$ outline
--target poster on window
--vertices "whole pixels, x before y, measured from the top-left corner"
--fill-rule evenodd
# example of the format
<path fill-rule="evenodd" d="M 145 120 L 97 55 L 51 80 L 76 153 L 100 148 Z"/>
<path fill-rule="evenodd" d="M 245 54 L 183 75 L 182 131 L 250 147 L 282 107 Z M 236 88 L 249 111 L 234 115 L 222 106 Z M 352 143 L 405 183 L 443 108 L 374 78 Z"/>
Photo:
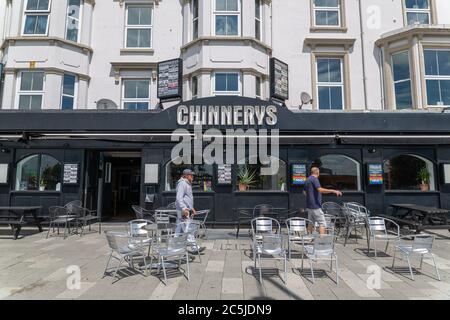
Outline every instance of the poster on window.
<path fill-rule="evenodd" d="M 305 185 L 307 177 L 306 171 L 307 172 L 305 164 L 293 164 L 292 167 L 292 185 L 297 186 Z"/>
<path fill-rule="evenodd" d="M 157 94 L 158 98 L 162 100 L 169 99 L 182 98 L 182 59 L 173 59 L 171 60 L 165 61 L 158 63 L 157 73 L 158 75 L 158 83 Z"/>
<path fill-rule="evenodd" d="M 8 170 L 9 164 L 6 164 L 0 163 L 0 184 L 7 184 L 8 182 Z"/>
<path fill-rule="evenodd" d="M 230 185 L 232 182 L 232 169 L 231 165 L 228 165 L 224 164 L 222 165 L 218 165 L 218 175 L 217 173 L 218 179 L 218 184 Z"/>
<path fill-rule="evenodd" d="M 382 185 L 383 183 L 383 171 L 382 164 L 369 164 L 368 167 L 368 173 L 369 181 L 369 185 Z"/>
<path fill-rule="evenodd" d="M 289 99 L 289 78 L 288 65 L 285 63 L 275 58 L 271 58 L 270 63 L 270 78 L 271 94 L 271 98 L 275 98 L 284 101 Z"/>
<path fill-rule="evenodd" d="M 64 184 L 78 184 L 78 164 L 64 164 L 64 173 L 63 180 Z"/>

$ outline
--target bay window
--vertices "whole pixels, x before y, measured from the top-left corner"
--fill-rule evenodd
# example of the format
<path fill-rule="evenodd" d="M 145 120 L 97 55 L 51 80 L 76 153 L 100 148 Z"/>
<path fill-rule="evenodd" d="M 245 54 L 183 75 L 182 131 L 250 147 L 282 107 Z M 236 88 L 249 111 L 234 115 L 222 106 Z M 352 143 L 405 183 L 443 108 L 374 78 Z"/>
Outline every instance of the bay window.
<path fill-rule="evenodd" d="M 19 109 L 32 110 L 38 110 L 42 108 L 42 104 L 44 92 L 44 78 L 45 76 L 43 71 L 22 71 L 19 76 L 18 106 Z"/>
<path fill-rule="evenodd" d="M 81 24 L 81 16 L 82 0 L 68 0 L 67 12 L 66 21 L 66 39 L 71 41 L 78 42 L 79 40 L 79 32 Z"/>
<path fill-rule="evenodd" d="M 240 74 L 236 72 L 216 72 L 214 75 L 214 93 L 219 94 L 240 94 Z"/>
<path fill-rule="evenodd" d="M 343 71 L 343 62 L 341 58 L 317 58 L 316 62 L 317 74 L 317 86 L 318 106 L 320 110 L 342 110 L 344 105 L 344 83 L 342 71 Z"/>
<path fill-rule="evenodd" d="M 24 20 L 23 35 L 47 35 L 48 31 L 49 18 L 51 5 L 51 0 L 27 0 L 26 5 L 24 11 Z"/>
<path fill-rule="evenodd" d="M 450 106 L 450 50 L 428 50 L 428 49 L 424 51 L 425 77 L 426 82 L 427 100 L 427 104 L 431 106 Z"/>
<path fill-rule="evenodd" d="M 240 0 L 215 0 L 214 9 L 214 14 L 215 36 L 238 36 L 240 31 Z"/>
<path fill-rule="evenodd" d="M 397 109 L 411 109 L 413 104 L 412 98 L 411 79 L 410 70 L 409 51 L 398 53 L 392 55 L 392 65 L 394 85 L 395 97 L 395 103 Z"/>
<path fill-rule="evenodd" d="M 148 110 L 150 105 L 150 79 L 128 79 L 123 81 L 123 109 L 130 110 Z"/>
<path fill-rule="evenodd" d="M 150 5 L 128 5 L 126 10 L 127 14 L 126 19 L 126 48 L 152 48 L 152 21 L 153 7 Z"/>

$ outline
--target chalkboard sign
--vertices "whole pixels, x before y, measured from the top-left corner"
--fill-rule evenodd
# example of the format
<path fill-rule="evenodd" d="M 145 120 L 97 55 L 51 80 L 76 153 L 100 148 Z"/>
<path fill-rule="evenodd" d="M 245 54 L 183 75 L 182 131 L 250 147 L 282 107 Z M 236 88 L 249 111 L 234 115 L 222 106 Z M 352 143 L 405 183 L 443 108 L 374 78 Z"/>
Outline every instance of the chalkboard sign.
<path fill-rule="evenodd" d="M 383 171 L 382 164 L 369 164 L 368 167 L 368 173 L 369 185 L 382 185 L 383 183 Z"/>
<path fill-rule="evenodd" d="M 232 182 L 232 169 L 231 165 L 222 164 L 217 166 L 218 174 L 217 173 L 218 180 L 218 184 L 230 185 Z"/>
<path fill-rule="evenodd" d="M 182 59 L 174 59 L 172 60 L 165 61 L 158 63 L 158 84 L 157 95 L 159 99 L 164 100 L 164 99 L 181 98 L 182 96 Z"/>
<path fill-rule="evenodd" d="M 63 183 L 66 184 L 78 184 L 78 164 L 64 164 L 64 174 Z"/>
<path fill-rule="evenodd" d="M 306 172 L 307 172 L 305 164 L 292 164 L 292 175 L 291 173 L 292 178 L 291 182 L 293 186 L 300 186 L 305 184 L 306 182 L 307 176 Z"/>
<path fill-rule="evenodd" d="M 270 77 L 271 97 L 274 98 L 279 99 L 284 101 L 289 99 L 289 78 L 288 65 L 285 63 L 275 58 L 271 58 L 270 63 Z"/>

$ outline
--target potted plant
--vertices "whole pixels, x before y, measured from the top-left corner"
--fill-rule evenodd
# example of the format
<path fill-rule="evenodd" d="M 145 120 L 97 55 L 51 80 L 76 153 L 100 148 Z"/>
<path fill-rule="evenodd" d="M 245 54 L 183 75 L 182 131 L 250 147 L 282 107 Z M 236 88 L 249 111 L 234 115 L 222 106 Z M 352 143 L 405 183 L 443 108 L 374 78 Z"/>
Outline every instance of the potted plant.
<path fill-rule="evenodd" d="M 427 168 L 426 167 L 422 167 L 418 173 L 418 178 L 420 182 L 420 190 L 423 191 L 429 191 L 430 189 L 430 174 Z"/>
<path fill-rule="evenodd" d="M 44 177 L 41 177 L 41 178 L 39 182 L 39 191 L 45 191 L 46 185 Z"/>
<path fill-rule="evenodd" d="M 255 181 L 255 172 L 250 170 L 246 167 L 244 168 L 246 169 L 242 169 L 237 173 L 239 187 L 239 191 L 247 191 L 250 185 L 252 185 Z"/>
<path fill-rule="evenodd" d="M 280 191 L 285 191 L 285 181 L 283 177 L 279 179 L 278 186 Z"/>

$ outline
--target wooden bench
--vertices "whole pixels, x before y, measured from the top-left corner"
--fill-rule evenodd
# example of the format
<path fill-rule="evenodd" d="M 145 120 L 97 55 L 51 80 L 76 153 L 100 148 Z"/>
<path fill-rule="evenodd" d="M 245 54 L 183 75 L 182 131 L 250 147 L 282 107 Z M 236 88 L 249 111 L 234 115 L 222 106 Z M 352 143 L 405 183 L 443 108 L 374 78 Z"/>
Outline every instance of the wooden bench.
<path fill-rule="evenodd" d="M 0 207 L 0 225 L 9 225 L 12 229 L 14 240 L 16 240 L 20 234 L 23 225 L 29 224 L 33 224 L 38 228 L 39 232 L 42 232 L 41 219 L 37 216 L 37 212 L 41 210 L 42 206 L 12 206 L 10 207 Z M 30 214 L 32 219 L 27 219 Z"/>
<path fill-rule="evenodd" d="M 25 223 L 23 220 L 23 216 L 19 217 L 15 215 L 0 215 L 0 225 L 8 225 L 11 227 L 15 241 L 17 239 L 20 233 L 22 227 Z"/>

